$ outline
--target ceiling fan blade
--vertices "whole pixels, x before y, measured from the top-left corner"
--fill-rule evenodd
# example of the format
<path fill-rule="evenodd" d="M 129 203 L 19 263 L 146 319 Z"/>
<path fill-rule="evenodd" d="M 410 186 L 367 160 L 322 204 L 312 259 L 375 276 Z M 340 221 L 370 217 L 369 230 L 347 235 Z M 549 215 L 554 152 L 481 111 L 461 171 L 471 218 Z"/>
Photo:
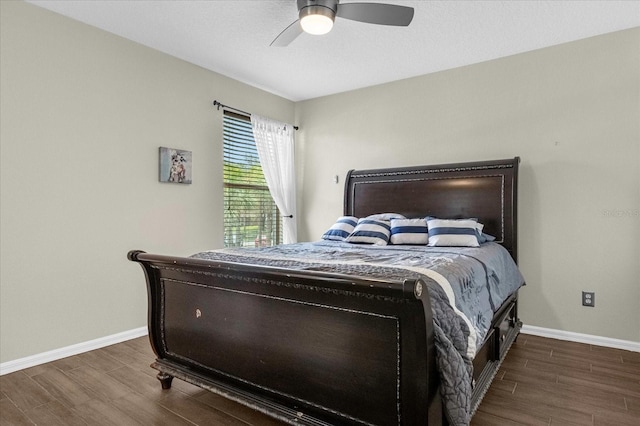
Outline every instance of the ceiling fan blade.
<path fill-rule="evenodd" d="M 299 20 L 296 20 L 286 28 L 271 42 L 270 46 L 280 47 L 284 47 L 288 45 L 300 35 L 303 31 L 301 26 Z"/>
<path fill-rule="evenodd" d="M 411 7 L 389 4 L 373 3 L 339 3 L 337 6 L 337 16 L 343 18 L 367 23 L 398 26 L 408 26 L 412 21 L 414 14 L 414 9 Z"/>

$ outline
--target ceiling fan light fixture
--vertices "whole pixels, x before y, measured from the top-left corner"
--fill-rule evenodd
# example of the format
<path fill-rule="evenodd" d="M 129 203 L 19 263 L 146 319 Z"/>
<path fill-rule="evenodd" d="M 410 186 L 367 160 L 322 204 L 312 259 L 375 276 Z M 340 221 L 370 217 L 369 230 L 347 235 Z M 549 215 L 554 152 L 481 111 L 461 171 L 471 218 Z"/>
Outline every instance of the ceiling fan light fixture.
<path fill-rule="evenodd" d="M 336 16 L 343 19 L 372 24 L 395 26 L 408 26 L 412 21 L 414 14 L 414 8 L 390 3 L 370 3 L 364 2 L 342 3 L 338 0 L 297 0 L 298 19 L 287 27 L 271 42 L 271 46 L 283 47 L 288 45 L 304 32 L 316 35 L 326 34 L 331 31 Z"/>
<path fill-rule="evenodd" d="M 300 24 L 303 30 L 307 33 L 315 35 L 321 35 L 326 34 L 332 30 L 335 17 L 335 13 L 332 9 L 322 6 L 314 6 L 303 7 L 299 12 Z"/>

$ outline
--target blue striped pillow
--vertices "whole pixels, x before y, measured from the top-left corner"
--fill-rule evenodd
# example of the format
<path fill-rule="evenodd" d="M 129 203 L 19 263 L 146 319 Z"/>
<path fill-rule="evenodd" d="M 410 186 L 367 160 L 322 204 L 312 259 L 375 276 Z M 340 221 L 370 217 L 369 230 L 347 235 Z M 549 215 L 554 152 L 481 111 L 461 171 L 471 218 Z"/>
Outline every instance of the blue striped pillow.
<path fill-rule="evenodd" d="M 358 218 L 351 216 L 343 216 L 338 218 L 334 224 L 322 235 L 322 239 L 326 240 L 339 241 L 344 241 L 354 230 L 358 222 Z"/>
<path fill-rule="evenodd" d="M 358 222 L 353 232 L 349 235 L 345 241 L 351 243 L 361 243 L 379 245 L 387 245 L 390 237 L 390 221 L 376 220 L 366 218 L 362 218 Z"/>
<path fill-rule="evenodd" d="M 428 231 L 426 219 L 422 218 L 416 219 L 391 219 L 391 229 L 390 240 L 391 244 L 403 244 L 426 245 L 428 242 Z"/>
<path fill-rule="evenodd" d="M 473 219 L 459 219 L 455 220 L 449 219 L 436 219 L 428 218 L 427 221 L 429 237 L 428 246 L 454 246 L 475 247 L 479 246 L 477 235 L 477 221 Z"/>

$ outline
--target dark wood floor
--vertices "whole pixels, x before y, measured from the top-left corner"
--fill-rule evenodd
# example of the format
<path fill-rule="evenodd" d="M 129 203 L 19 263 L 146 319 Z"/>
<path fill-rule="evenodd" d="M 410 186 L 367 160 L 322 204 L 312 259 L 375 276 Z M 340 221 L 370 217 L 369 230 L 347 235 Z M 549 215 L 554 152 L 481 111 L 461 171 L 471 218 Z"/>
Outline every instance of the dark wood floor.
<path fill-rule="evenodd" d="M 163 391 L 149 365 L 154 356 L 145 337 L 5 375 L 0 378 L 0 425 L 215 425 L 276 425 L 280 424 L 263 415 L 188 384 L 174 379 L 172 389 Z M 640 425 L 640 353 L 611 349 L 532 336 L 522 334 L 512 349 L 472 421 L 472 425 L 554 425 L 558 424 L 601 425 Z"/>
<path fill-rule="evenodd" d="M 472 421 L 472 425 L 497 425 L 516 424 L 539 425 L 640 425 L 640 353 L 556 340 L 521 334 L 509 353 Z"/>

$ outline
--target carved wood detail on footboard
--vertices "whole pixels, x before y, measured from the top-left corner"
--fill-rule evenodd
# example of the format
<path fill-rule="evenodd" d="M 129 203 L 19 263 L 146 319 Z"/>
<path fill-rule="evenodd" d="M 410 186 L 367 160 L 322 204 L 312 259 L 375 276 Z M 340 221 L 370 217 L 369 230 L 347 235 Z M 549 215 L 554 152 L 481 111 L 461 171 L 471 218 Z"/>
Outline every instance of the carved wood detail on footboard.
<path fill-rule="evenodd" d="M 140 251 L 130 251 L 128 258 L 142 265 L 147 279 L 149 302 L 149 336 L 158 360 L 154 364 L 164 388 L 170 387 L 172 377 L 177 377 L 257 409 L 291 424 L 441 424 L 442 416 L 438 387 L 430 303 L 422 281 L 386 282 L 334 274 L 295 272 L 269 268 L 147 254 Z"/>

